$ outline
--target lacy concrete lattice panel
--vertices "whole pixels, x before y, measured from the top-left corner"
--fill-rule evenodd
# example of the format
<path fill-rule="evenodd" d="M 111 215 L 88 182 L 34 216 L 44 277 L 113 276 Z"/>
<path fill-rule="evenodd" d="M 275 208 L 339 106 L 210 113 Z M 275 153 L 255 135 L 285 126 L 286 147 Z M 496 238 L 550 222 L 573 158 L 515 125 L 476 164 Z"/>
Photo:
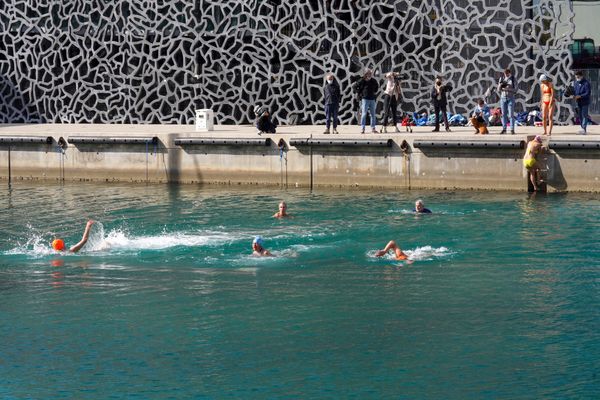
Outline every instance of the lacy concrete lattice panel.
<path fill-rule="evenodd" d="M 511 67 L 519 80 L 518 110 L 535 106 L 540 92 L 535 78 L 543 72 L 552 76 L 559 87 L 569 80 L 571 60 L 568 48 L 573 32 L 571 2 L 557 1 L 471 0 L 314 0 L 302 1 L 262 0 L 131 1 L 75 0 L 10 0 L 0 3 L 0 97 L 0 122 L 192 123 L 194 108 L 214 108 L 218 123 L 249 123 L 252 119 L 251 110 L 255 104 L 267 105 L 281 122 L 294 113 L 307 123 L 323 122 L 321 94 L 326 72 L 335 72 L 343 89 L 342 122 L 355 122 L 357 103 L 350 86 L 367 66 L 381 73 L 393 70 L 405 73 L 403 110 L 421 111 L 430 109 L 428 93 L 434 76 L 441 74 L 456 87 L 450 96 L 450 110 L 463 113 L 472 108 L 472 100 L 496 82 L 502 68 Z M 571 108 L 559 102 L 560 119 L 567 120 Z"/>

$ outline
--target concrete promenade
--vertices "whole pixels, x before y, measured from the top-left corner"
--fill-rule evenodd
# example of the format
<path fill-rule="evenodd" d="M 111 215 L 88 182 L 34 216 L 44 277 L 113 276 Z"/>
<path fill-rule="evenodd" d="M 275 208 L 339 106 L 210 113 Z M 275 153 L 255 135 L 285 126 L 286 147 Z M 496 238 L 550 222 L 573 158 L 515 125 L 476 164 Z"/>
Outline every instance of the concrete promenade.
<path fill-rule="evenodd" d="M 359 126 L 339 126 L 339 135 L 323 135 L 324 126 L 286 126 L 278 128 L 277 134 L 258 136 L 253 126 L 216 126 L 212 132 L 196 132 L 193 125 L 27 124 L 0 124 L 0 179 L 23 180 L 130 182 L 162 182 L 281 185 L 290 187 L 343 186 L 366 187 L 509 190 L 527 191 L 526 172 L 522 164 L 523 144 L 543 130 L 538 127 L 517 127 L 517 135 L 499 135 L 500 127 L 491 127 L 491 135 L 475 135 L 472 127 L 453 128 L 451 133 L 431 133 L 432 127 L 413 127 L 413 133 L 361 134 Z M 587 135 L 576 135 L 577 126 L 556 126 L 550 140 L 544 137 L 544 143 L 552 148 L 542 158 L 549 191 L 600 191 L 600 146 L 600 126 L 589 126 Z M 31 137 L 51 137 L 50 143 L 9 142 L 9 138 Z M 222 139 L 216 142 L 194 140 L 207 138 Z M 122 140 L 124 137 L 135 137 L 141 140 Z M 190 141 L 177 141 L 178 138 L 195 138 Z"/>

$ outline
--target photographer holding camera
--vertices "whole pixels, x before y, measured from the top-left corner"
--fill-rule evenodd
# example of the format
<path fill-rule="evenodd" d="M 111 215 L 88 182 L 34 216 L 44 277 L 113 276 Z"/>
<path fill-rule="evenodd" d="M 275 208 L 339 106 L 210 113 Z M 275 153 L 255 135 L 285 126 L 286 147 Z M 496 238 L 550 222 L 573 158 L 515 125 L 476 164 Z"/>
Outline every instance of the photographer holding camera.
<path fill-rule="evenodd" d="M 401 75 L 396 72 L 390 72 L 385 74 L 386 82 L 386 87 L 384 91 L 383 122 L 380 133 L 387 133 L 387 125 L 389 114 L 391 113 L 393 123 L 395 128 L 395 132 L 400 132 L 397 125 L 397 107 L 401 98 Z"/>
<path fill-rule="evenodd" d="M 508 117 L 510 114 L 510 122 L 511 134 L 515 134 L 515 125 L 516 121 L 514 109 L 515 107 L 515 95 L 517 84 L 515 77 L 513 77 L 510 69 L 505 69 L 503 75 L 498 82 L 498 90 L 501 94 L 500 99 L 500 106 L 502 113 L 502 124 L 503 128 L 500 134 L 506 134 L 507 124 L 508 126 Z"/>
<path fill-rule="evenodd" d="M 439 132 L 440 128 L 440 110 L 443 114 L 443 117 L 446 131 L 450 132 L 447 114 L 447 98 L 446 93 L 452 90 L 451 84 L 443 85 L 441 76 L 438 76 L 435 81 L 431 94 L 432 102 L 434 107 L 435 117 L 435 129 L 431 132 Z"/>

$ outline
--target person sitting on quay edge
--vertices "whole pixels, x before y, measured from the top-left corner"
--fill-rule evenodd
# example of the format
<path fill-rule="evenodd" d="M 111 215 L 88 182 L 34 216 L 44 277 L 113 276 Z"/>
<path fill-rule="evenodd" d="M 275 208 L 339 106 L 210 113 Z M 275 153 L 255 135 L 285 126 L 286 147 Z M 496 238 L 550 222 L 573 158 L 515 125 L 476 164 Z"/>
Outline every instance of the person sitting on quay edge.
<path fill-rule="evenodd" d="M 256 120 L 255 124 L 259 135 L 263 133 L 276 133 L 276 125 L 271 119 L 269 111 L 267 109 L 260 106 L 255 106 L 254 111 L 256 116 Z"/>
<path fill-rule="evenodd" d="M 397 108 L 401 98 L 401 85 L 400 74 L 396 72 L 390 72 L 385 74 L 386 82 L 386 87 L 384 91 L 383 119 L 382 124 L 381 133 L 387 133 L 387 124 L 389 115 L 391 114 L 396 133 L 401 131 L 398 129 Z"/>
<path fill-rule="evenodd" d="M 254 256 L 259 256 L 263 257 L 268 256 L 273 256 L 268 250 L 264 248 L 264 241 L 262 237 L 260 236 L 256 236 L 253 241 L 252 244 L 253 253 L 251 254 Z"/>
<path fill-rule="evenodd" d="M 376 101 L 379 85 L 376 80 L 372 78 L 373 74 L 371 69 L 367 69 L 361 79 L 357 83 L 355 87 L 356 91 L 361 97 L 361 133 L 364 134 L 366 125 L 367 111 L 370 115 L 372 133 L 377 133 L 376 128 Z"/>
<path fill-rule="evenodd" d="M 82 238 L 79 242 L 68 249 L 69 252 L 74 253 L 78 252 L 88 241 L 91 228 L 94 222 L 93 220 L 89 220 L 86 225 Z M 59 238 L 55 238 L 51 244 L 53 249 L 57 251 L 67 251 L 65 245 L 64 240 Z"/>
<path fill-rule="evenodd" d="M 415 203 L 415 207 L 412 212 L 419 213 L 417 214 L 421 213 L 425 214 L 432 213 L 428 208 L 425 208 L 423 201 L 420 199 L 418 199 Z"/>
<path fill-rule="evenodd" d="M 452 89 L 452 85 L 443 85 L 442 78 L 441 76 L 438 76 L 435 81 L 431 93 L 431 97 L 434 108 L 435 116 L 435 129 L 431 132 L 439 132 L 440 128 L 440 112 L 442 112 L 442 116 L 444 121 L 446 131 L 450 132 L 447 114 L 447 97 L 446 93 Z"/>
<path fill-rule="evenodd" d="M 278 209 L 279 207 L 279 211 L 274 214 L 273 217 L 274 218 L 282 218 L 291 217 L 287 212 L 287 204 L 283 201 L 282 200 L 279 204 Z"/>
<path fill-rule="evenodd" d="M 326 76 L 326 83 L 324 89 L 324 102 L 326 121 L 326 129 L 323 134 L 329 134 L 331 122 L 333 121 L 333 133 L 337 135 L 338 116 L 339 106 L 341 102 L 341 89 L 334 75 L 331 73 Z"/>
<path fill-rule="evenodd" d="M 489 125 L 490 107 L 485 103 L 484 99 L 481 98 L 477 100 L 477 105 L 473 111 L 470 120 L 471 123 L 475 129 L 477 134 L 489 134 L 487 127 Z"/>
<path fill-rule="evenodd" d="M 542 182 L 539 179 L 539 173 L 540 169 L 537 158 L 540 153 L 544 150 L 544 146 L 542 146 L 542 138 L 538 135 L 527 144 L 526 152 L 523 159 L 523 163 L 528 172 L 528 176 L 532 184 L 534 191 L 538 191 L 538 184 Z"/>
<path fill-rule="evenodd" d="M 582 71 L 577 71 L 575 75 L 576 79 L 573 85 L 573 94 L 574 94 L 577 106 L 577 113 L 579 120 L 581 129 L 577 133 L 585 135 L 587 132 L 587 125 L 590 120 L 588 112 L 590 103 L 591 87 L 590 83 L 584 76 Z"/>

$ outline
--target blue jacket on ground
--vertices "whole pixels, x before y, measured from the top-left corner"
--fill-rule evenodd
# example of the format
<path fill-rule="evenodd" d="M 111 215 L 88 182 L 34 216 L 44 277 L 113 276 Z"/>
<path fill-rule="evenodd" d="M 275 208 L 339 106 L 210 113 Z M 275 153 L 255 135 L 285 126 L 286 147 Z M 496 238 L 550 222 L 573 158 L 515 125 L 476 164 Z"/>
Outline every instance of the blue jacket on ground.
<path fill-rule="evenodd" d="M 589 81 L 584 78 L 580 81 L 575 80 L 574 85 L 574 96 L 582 96 L 578 101 L 577 99 L 577 104 L 581 106 L 589 105 L 590 101 L 591 87 Z"/>

